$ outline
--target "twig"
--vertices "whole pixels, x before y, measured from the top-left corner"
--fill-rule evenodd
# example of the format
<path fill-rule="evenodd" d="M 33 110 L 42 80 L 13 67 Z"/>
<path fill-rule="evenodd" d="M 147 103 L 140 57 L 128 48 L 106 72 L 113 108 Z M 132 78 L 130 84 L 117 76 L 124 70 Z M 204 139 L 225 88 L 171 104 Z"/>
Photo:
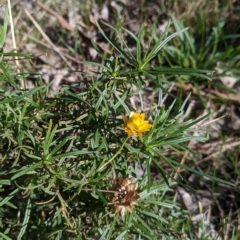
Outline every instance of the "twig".
<path fill-rule="evenodd" d="M 184 164 L 189 152 L 190 151 L 185 151 L 180 163 L 182 165 Z M 177 178 L 180 171 L 181 171 L 181 167 L 178 167 L 175 174 L 174 175 L 173 179 L 176 179 Z M 206 113 L 206 109 L 208 109 L 210 102 L 208 102 L 206 108 L 203 113 L 202 115 L 203 117 Z M 189 149 L 192 143 L 192 140 L 190 140 L 188 144 L 188 147 Z M 194 135 L 196 134 L 194 131 Z"/>
<path fill-rule="evenodd" d="M 74 27 L 73 27 L 61 16 L 56 12 L 51 9 L 50 9 L 41 2 L 39 1 L 37 1 L 37 5 L 44 10 L 49 13 L 56 17 L 61 26 L 62 26 L 68 30 L 71 31 L 75 30 L 74 29 Z"/>
<path fill-rule="evenodd" d="M 231 143 L 225 146 L 224 146 L 218 151 L 212 154 L 205 158 L 200 162 L 198 164 L 202 163 L 212 158 L 216 157 L 219 153 L 220 152 L 222 153 L 228 150 L 229 149 L 234 148 L 232 147 L 240 146 L 240 141 L 232 143 Z"/>
<path fill-rule="evenodd" d="M 11 6 L 11 2 L 12 1 L 8 0 L 8 4 L 9 20 L 10 25 L 12 40 L 12 42 L 15 54 L 17 51 L 16 42 L 14 28 L 12 15 Z M 20 64 L 18 59 L 15 55 L 14 57 L 16 64 L 18 73 L 20 73 Z M 20 87 L 23 88 L 24 86 L 24 84 L 22 80 L 20 82 Z"/>
<path fill-rule="evenodd" d="M 208 125 L 221 119 L 227 116 L 229 116 L 229 114 L 226 114 L 218 118 L 216 118 L 210 121 L 200 125 L 196 125 L 199 127 L 202 127 Z"/>
<path fill-rule="evenodd" d="M 165 95 L 162 100 L 162 105 L 164 103 L 169 95 L 168 93 L 166 94 Z M 171 92 L 174 87 L 174 85 L 171 85 L 168 90 L 169 94 Z"/>
<path fill-rule="evenodd" d="M 44 32 L 40 26 L 35 20 L 32 16 L 27 9 L 24 9 L 24 10 L 26 14 L 33 23 L 35 26 L 39 31 L 42 35 L 47 41 L 53 49 L 55 51 L 56 51 L 63 60 L 68 66 L 71 70 L 75 70 L 67 60 L 63 54 L 61 52 L 58 47 L 56 47 L 50 39 Z"/>

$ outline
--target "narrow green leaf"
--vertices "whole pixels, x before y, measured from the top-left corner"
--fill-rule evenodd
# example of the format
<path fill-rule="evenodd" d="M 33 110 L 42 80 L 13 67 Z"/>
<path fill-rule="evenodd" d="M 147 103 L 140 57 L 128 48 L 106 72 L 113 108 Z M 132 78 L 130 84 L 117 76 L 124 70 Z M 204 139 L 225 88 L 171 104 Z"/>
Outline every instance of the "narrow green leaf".
<path fill-rule="evenodd" d="M 125 230 L 120 234 L 119 234 L 115 240 L 123 240 L 125 235 L 127 234 L 127 230 Z"/>
<path fill-rule="evenodd" d="M 19 192 L 19 189 L 16 189 L 12 192 L 0 202 L 0 207 L 7 203 L 10 199 L 14 197 L 17 192 Z"/>
<path fill-rule="evenodd" d="M 153 235 L 153 233 L 149 227 L 143 219 L 141 219 L 141 217 L 139 215 L 135 214 L 135 219 L 136 217 L 137 222 L 133 220 L 135 226 L 136 224 L 140 230 L 149 236 L 149 239 L 156 239 Z"/>
<path fill-rule="evenodd" d="M 157 220 L 165 223 L 168 224 L 168 220 L 167 222 L 165 219 L 158 215 L 150 212 L 149 211 L 147 212 L 148 211 L 138 210 L 139 212 L 143 214 L 156 219 Z"/>
<path fill-rule="evenodd" d="M 95 22 L 99 30 L 104 37 L 118 52 L 130 62 L 131 62 L 131 61 L 127 55 L 125 53 L 114 41 L 107 37 L 105 33 L 96 20 Z M 116 32 L 116 29 L 115 29 L 111 26 L 107 24 L 102 21 L 102 23 L 111 28 L 115 30 Z"/>
<path fill-rule="evenodd" d="M 58 144 L 52 151 L 48 154 L 47 159 L 51 159 L 52 156 L 60 149 L 68 142 L 68 138 L 66 138 Z"/>
<path fill-rule="evenodd" d="M 99 234 L 100 232 L 101 238 L 98 240 L 105 240 L 106 238 L 106 236 L 110 228 L 110 226 L 107 226 L 105 230 L 103 232 L 102 229 L 98 228 Z"/>
<path fill-rule="evenodd" d="M 11 185 L 11 184 L 10 180 L 6 179 L 2 179 L 1 181 L 0 179 L 0 185 Z"/>
<path fill-rule="evenodd" d="M 39 86 L 41 87 L 34 88 L 30 90 L 28 90 L 25 94 L 24 92 L 23 90 L 23 92 L 24 94 L 21 94 L 18 96 L 12 96 L 9 98 L 4 98 L 4 99 L 0 101 L 0 104 L 10 103 L 11 102 L 16 102 L 30 96 L 39 91 L 45 88 L 45 86 Z"/>
<path fill-rule="evenodd" d="M 108 234 L 106 238 L 106 240 L 111 240 L 112 239 L 112 235 L 115 225 L 117 217 L 117 215 L 115 215 L 114 220 L 113 220 L 109 230 Z"/>
<path fill-rule="evenodd" d="M 81 151 L 76 151 L 68 152 L 52 156 L 51 159 L 52 160 L 61 158 L 66 157 L 73 158 L 78 155 L 91 154 L 97 153 L 95 151 L 83 150 L 79 150 Z"/>
<path fill-rule="evenodd" d="M 17 240 L 21 240 L 25 232 L 28 225 L 29 220 L 31 211 L 32 204 L 31 203 L 31 198 L 28 198 L 28 200 L 25 213 L 24 216 L 24 220 L 22 224 L 22 227 L 17 237 Z"/>
<path fill-rule="evenodd" d="M 175 205 L 170 203 L 165 202 L 161 202 L 149 199 L 145 199 L 145 202 L 151 204 L 160 206 L 166 208 L 170 208 L 171 209 L 175 207 Z"/>
<path fill-rule="evenodd" d="M 178 31 L 174 33 L 169 36 L 164 40 L 162 41 L 161 37 L 157 42 L 153 48 L 149 53 L 144 59 L 141 67 L 141 70 L 143 70 L 147 64 L 149 62 L 153 59 L 166 44 L 168 42 L 173 38 L 180 34 L 181 33 L 188 30 L 188 28 L 184 28 L 184 29 Z"/>
<path fill-rule="evenodd" d="M 125 100 L 127 96 L 127 92 L 126 92 L 121 96 L 122 97 L 118 96 L 117 92 L 114 94 L 115 96 L 118 100 L 118 102 L 115 107 L 116 108 L 121 104 L 125 110 L 128 115 L 129 115 L 131 111 L 129 109 L 125 102 Z"/>
<path fill-rule="evenodd" d="M 10 238 L 4 234 L 0 232 L 0 237 L 1 235 L 2 239 L 8 240 L 12 240 L 12 238 Z"/>
<path fill-rule="evenodd" d="M 15 180 L 15 179 L 20 177 L 21 176 L 26 175 L 24 174 L 29 174 L 31 171 L 31 174 L 34 174 L 34 170 L 41 166 L 42 164 L 41 160 L 40 162 L 37 163 L 27 168 L 26 166 L 22 167 L 18 172 L 19 173 L 17 173 L 11 177 L 11 180 Z"/>

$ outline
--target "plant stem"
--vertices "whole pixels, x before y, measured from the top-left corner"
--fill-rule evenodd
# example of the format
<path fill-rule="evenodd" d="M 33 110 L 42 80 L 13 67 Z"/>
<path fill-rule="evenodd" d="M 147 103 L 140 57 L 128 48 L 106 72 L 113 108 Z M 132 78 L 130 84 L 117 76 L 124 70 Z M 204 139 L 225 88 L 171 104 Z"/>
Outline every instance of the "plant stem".
<path fill-rule="evenodd" d="M 128 139 L 127 137 L 119 149 L 110 160 L 105 163 L 101 166 L 97 170 L 96 172 L 100 171 L 107 165 L 113 161 L 121 152 Z"/>

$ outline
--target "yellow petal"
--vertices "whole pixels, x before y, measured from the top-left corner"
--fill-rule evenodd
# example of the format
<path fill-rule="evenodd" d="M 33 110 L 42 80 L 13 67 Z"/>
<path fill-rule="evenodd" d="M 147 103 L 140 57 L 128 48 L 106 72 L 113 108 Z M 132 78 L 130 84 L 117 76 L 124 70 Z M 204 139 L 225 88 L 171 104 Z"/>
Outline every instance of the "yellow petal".
<path fill-rule="evenodd" d="M 124 124 L 123 126 L 124 130 L 128 135 L 128 137 L 137 136 L 137 137 L 141 136 L 143 132 L 149 131 L 152 126 L 147 120 L 143 120 L 145 119 L 145 114 L 143 113 L 131 112 L 129 119 L 128 117 L 124 115 L 123 116 L 122 115 Z"/>

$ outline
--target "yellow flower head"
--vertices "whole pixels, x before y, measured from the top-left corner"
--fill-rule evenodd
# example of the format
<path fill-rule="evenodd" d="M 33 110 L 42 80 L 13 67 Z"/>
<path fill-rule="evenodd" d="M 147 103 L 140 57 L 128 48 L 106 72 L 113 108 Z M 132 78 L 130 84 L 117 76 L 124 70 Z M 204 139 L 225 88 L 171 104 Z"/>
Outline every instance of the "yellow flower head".
<path fill-rule="evenodd" d="M 122 115 L 124 124 L 123 125 L 124 130 L 128 135 L 128 137 L 130 137 L 134 136 L 139 137 L 141 136 L 143 132 L 145 132 L 149 131 L 152 126 L 153 125 L 149 124 L 149 121 L 145 120 L 145 114 L 138 113 L 136 112 L 131 112 L 130 116 L 128 117 L 124 115 L 123 116 Z"/>

